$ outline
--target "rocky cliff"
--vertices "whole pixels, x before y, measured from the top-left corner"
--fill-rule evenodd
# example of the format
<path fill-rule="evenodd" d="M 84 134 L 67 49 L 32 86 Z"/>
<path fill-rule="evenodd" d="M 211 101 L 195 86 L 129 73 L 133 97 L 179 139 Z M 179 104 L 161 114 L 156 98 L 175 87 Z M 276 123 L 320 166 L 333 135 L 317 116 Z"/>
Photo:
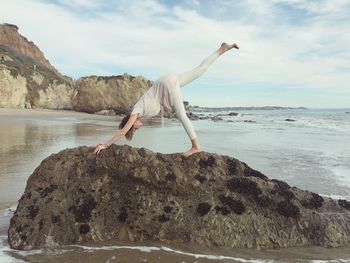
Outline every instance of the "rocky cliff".
<path fill-rule="evenodd" d="M 152 82 L 141 77 L 134 77 L 126 74 L 122 75 L 107 77 L 101 77 L 95 76 L 85 77 L 75 80 L 60 74 L 49 62 L 41 51 L 33 42 L 29 41 L 23 36 L 19 34 L 17 25 L 3 24 L 0 27 L 0 107 L 15 108 L 37 108 L 60 109 L 69 109 L 91 113 L 98 112 L 102 110 L 111 110 L 108 112 L 122 113 L 126 113 L 130 111 L 133 105 L 144 92 L 151 86 Z"/>
<path fill-rule="evenodd" d="M 17 108 L 38 108 L 61 109 L 72 109 L 72 98 L 74 94 L 74 87 L 71 79 L 60 74 L 45 58 L 42 52 L 34 44 L 18 33 L 18 28 L 14 25 L 4 24 L 0 26 L 0 107 Z"/>
<path fill-rule="evenodd" d="M 54 74 L 61 75 L 50 63 L 45 57 L 41 50 L 31 41 L 26 38 L 18 33 L 19 28 L 15 25 L 11 24 L 4 23 L 6 24 L 0 24 L 0 44 L 7 47 L 11 48 L 13 52 L 17 53 L 19 57 L 22 56 L 27 58 L 31 58 L 32 60 L 56 73 Z"/>
<path fill-rule="evenodd" d="M 75 82 L 76 94 L 73 100 L 73 110 L 94 113 L 103 110 L 108 110 L 113 109 L 115 113 L 122 114 L 128 113 L 132 107 L 147 89 L 151 87 L 152 82 L 140 76 L 135 77 L 125 74 L 123 75 L 106 77 L 94 76 L 80 78 Z"/>
<path fill-rule="evenodd" d="M 33 61 L 23 57 L 19 57 L 9 49 L 0 46 L 0 74 L 0 107 L 15 108 L 37 108 L 60 109 L 72 109 L 72 98 L 74 94 L 74 89 L 73 82 L 56 74 L 49 69 L 40 65 Z"/>
<path fill-rule="evenodd" d="M 92 153 L 93 148 L 87 146 L 71 149 L 67 149 L 46 158 L 28 179 L 27 185 L 16 210 L 10 221 L 8 236 L 10 247 L 18 249 L 27 249 L 68 244 L 87 243 L 114 240 L 142 241 L 149 240 L 179 242 L 192 242 L 206 246 L 276 248 L 280 247 L 317 245 L 335 247 L 350 243 L 350 202 L 343 200 L 336 200 L 322 197 L 318 194 L 293 187 L 282 181 L 271 179 L 240 161 L 231 157 L 204 152 L 185 158 L 179 154 L 167 154 L 155 153 L 144 148 L 135 148 L 125 145 L 113 145 L 98 155 Z"/>

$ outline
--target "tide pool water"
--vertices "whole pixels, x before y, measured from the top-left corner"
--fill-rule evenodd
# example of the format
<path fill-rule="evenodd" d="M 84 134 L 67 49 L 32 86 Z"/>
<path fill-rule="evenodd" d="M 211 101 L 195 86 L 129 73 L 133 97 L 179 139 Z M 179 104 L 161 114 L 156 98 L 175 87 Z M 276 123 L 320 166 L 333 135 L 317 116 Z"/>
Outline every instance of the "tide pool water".
<path fill-rule="evenodd" d="M 58 116 L 21 114 L 12 113 L 8 115 L 0 113 L 0 262 L 80 262 L 82 254 L 89 257 L 83 262 L 303 262 L 350 262 L 350 249 L 342 248 L 336 249 L 314 248 L 293 248 L 277 250 L 221 249 L 207 250 L 193 246 L 176 247 L 172 245 L 157 243 L 136 244 L 117 243 L 96 247 L 70 246 L 54 249 L 33 250 L 27 252 L 12 250 L 7 246 L 7 231 L 10 219 L 24 190 L 28 177 L 46 156 L 64 149 L 84 145 L 94 146 L 98 143 L 106 141 L 117 132 L 118 122 L 115 117 L 63 114 Z M 299 110 L 255 110 L 237 111 L 238 116 L 228 116 L 228 112 L 207 112 L 203 114 L 222 115 L 223 121 L 202 120 L 192 121 L 203 151 L 232 156 L 246 163 L 251 167 L 262 172 L 269 177 L 285 181 L 292 186 L 319 193 L 321 195 L 350 200 L 350 118 L 349 109 L 313 109 Z M 190 148 L 190 142 L 181 124 L 176 120 L 164 119 L 163 124 L 160 119 L 144 120 L 144 127 L 136 132 L 133 141 L 123 139 L 116 144 L 128 144 L 135 147 L 145 147 L 157 152 L 168 153 L 183 152 Z"/>

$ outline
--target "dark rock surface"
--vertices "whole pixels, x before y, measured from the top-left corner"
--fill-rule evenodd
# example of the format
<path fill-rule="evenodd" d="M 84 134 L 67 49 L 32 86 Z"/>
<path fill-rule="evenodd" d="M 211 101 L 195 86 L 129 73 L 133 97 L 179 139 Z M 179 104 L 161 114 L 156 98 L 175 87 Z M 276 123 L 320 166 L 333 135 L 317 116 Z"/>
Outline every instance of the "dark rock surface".
<path fill-rule="evenodd" d="M 343 200 L 336 200 L 322 197 L 317 194 L 290 186 L 285 182 L 269 178 L 236 159 L 231 157 L 204 152 L 185 158 L 180 153 L 172 154 L 155 153 L 144 148 L 133 148 L 127 145 L 113 145 L 96 156 L 92 153 L 93 147 L 82 147 L 64 150 L 45 158 L 29 178 L 25 191 L 11 220 L 8 235 L 10 247 L 18 249 L 27 249 L 68 244 L 91 243 L 108 240 L 193 242 L 205 246 L 211 246 L 271 248 L 315 245 L 335 247 L 350 244 L 350 202 Z"/>
<path fill-rule="evenodd" d="M 222 121 L 223 119 L 220 115 L 216 115 L 213 117 L 211 117 L 211 120 L 216 121 Z"/>

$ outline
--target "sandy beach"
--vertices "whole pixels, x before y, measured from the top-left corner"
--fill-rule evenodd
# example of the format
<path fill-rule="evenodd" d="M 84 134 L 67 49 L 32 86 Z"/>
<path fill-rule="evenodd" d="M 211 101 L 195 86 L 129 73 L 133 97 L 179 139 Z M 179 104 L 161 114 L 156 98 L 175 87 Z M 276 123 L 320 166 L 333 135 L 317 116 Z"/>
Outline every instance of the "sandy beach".
<path fill-rule="evenodd" d="M 108 116 L 95 114 L 91 114 L 87 113 L 68 110 L 62 110 L 40 109 L 22 109 L 4 108 L 0 108 L 0 116 L 6 116 L 15 118 L 26 117 L 44 118 L 63 117 L 67 117 L 86 118 L 99 120 L 104 119 L 115 119 L 119 120 L 123 117 L 118 115 L 112 116 Z"/>

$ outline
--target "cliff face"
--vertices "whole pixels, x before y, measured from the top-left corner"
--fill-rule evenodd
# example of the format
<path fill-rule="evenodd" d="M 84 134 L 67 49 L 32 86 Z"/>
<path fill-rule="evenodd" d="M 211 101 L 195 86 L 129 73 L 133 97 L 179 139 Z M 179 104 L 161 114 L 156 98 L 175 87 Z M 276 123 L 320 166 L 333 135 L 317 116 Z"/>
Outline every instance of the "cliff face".
<path fill-rule="evenodd" d="M 34 43 L 29 41 L 18 33 L 18 29 L 16 25 L 2 24 L 0 28 L 0 107 L 19 108 L 38 108 L 61 109 L 72 109 L 72 98 L 74 94 L 74 86 L 71 79 L 60 74 L 45 58 L 42 52 L 36 47 Z"/>
<path fill-rule="evenodd" d="M 47 68 L 41 65 L 27 57 L 19 56 L 10 49 L 0 45 L 0 107 L 17 108 L 38 108 L 61 109 L 72 109 L 72 98 L 74 94 L 74 83 L 70 80 L 59 75 Z"/>
<path fill-rule="evenodd" d="M 13 73 L 9 68 L 3 67 L 0 63 L 0 107 L 15 108 L 24 108 L 26 101 L 26 97 L 28 93 L 26 77 L 25 79 L 23 76 L 17 76 L 16 78 L 12 75 Z"/>
<path fill-rule="evenodd" d="M 50 69 L 52 71 L 56 73 L 54 74 L 61 75 L 50 63 L 45 57 L 38 47 L 31 41 L 29 41 L 23 36 L 18 33 L 18 28 L 16 25 L 6 24 L 0 24 L 0 44 L 4 46 L 9 47 L 16 53 L 20 56 L 31 58 L 39 64 Z"/>
<path fill-rule="evenodd" d="M 186 158 L 178 154 L 167 154 L 155 153 L 144 148 L 135 148 L 125 145 L 114 145 L 94 156 L 92 147 L 82 147 L 64 150 L 45 159 L 29 178 L 25 191 L 11 220 L 8 235 L 9 244 L 12 248 L 23 249 L 82 243 L 91 243 L 112 240 L 143 241 L 147 240 L 160 241 L 191 242 L 207 246 L 276 248 L 280 247 L 317 245 L 335 247 L 350 243 L 350 203 L 344 200 L 336 200 L 319 196 L 318 194 L 292 187 L 283 181 L 272 180 L 235 158 L 204 152 Z"/>

